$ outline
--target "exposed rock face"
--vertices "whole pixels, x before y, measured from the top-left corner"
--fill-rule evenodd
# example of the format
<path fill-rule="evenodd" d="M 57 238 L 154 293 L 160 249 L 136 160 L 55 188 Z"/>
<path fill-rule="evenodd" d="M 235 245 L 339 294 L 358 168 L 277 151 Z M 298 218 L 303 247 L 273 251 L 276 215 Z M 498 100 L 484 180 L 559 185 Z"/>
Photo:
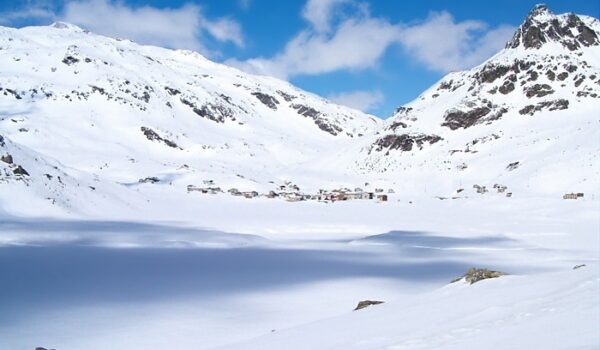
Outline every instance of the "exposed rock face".
<path fill-rule="evenodd" d="M 411 151 L 415 145 L 420 149 L 422 149 L 425 143 L 433 144 L 443 139 L 436 135 L 429 135 L 419 134 L 415 135 L 403 134 L 400 135 L 390 134 L 376 140 L 373 146 L 374 146 L 376 151 L 390 150 L 394 150 L 398 149 L 402 151 Z"/>
<path fill-rule="evenodd" d="M 577 50 L 583 47 L 595 46 L 600 44 L 597 34 L 588 26 L 576 14 L 569 14 L 563 19 L 555 18 L 545 5 L 537 5 L 531 11 L 524 22 L 519 28 L 511 40 L 506 46 L 508 48 L 515 48 L 522 46 L 526 49 L 538 49 L 548 42 L 556 42 L 571 51 Z"/>
<path fill-rule="evenodd" d="M 277 110 L 277 106 L 279 102 L 276 98 L 270 95 L 259 92 L 253 92 L 252 95 L 256 97 L 259 101 L 268 107 L 273 110 Z"/>
<path fill-rule="evenodd" d="M 30 176 L 29 175 L 29 174 L 21 165 L 17 165 L 16 168 L 13 169 L 13 173 L 16 175 Z"/>
<path fill-rule="evenodd" d="M 490 102 L 486 100 L 471 102 L 466 103 L 467 110 L 455 108 L 446 111 L 442 125 L 454 130 L 461 128 L 465 129 L 474 125 L 489 121 L 497 120 L 508 111 L 504 108 L 498 108 Z"/>
<path fill-rule="evenodd" d="M 400 121 L 394 121 L 389 127 L 389 129 L 394 131 L 399 128 L 406 128 L 409 126 L 405 123 Z"/>
<path fill-rule="evenodd" d="M 179 147 L 176 143 L 172 141 L 162 137 L 159 135 L 153 130 L 147 127 L 141 126 L 141 130 L 148 140 L 154 141 L 158 141 L 163 143 L 170 147 L 175 148 L 179 148 Z"/>
<path fill-rule="evenodd" d="M 335 136 L 344 130 L 338 126 L 327 121 L 327 119 L 321 117 L 322 113 L 318 111 L 311 107 L 298 104 L 293 104 L 292 108 L 297 110 L 297 113 L 303 116 L 313 119 L 315 123 L 320 129 L 329 133 Z"/>
<path fill-rule="evenodd" d="M 528 98 L 535 97 L 541 97 L 555 93 L 554 92 L 554 91 L 550 85 L 546 84 L 535 84 L 535 85 L 528 87 L 527 86 L 524 90 L 525 94 Z"/>
<path fill-rule="evenodd" d="M 518 111 L 522 115 L 532 115 L 535 113 L 544 109 L 551 111 L 568 109 L 569 105 L 569 101 L 565 99 L 557 99 L 559 100 L 547 101 L 541 102 L 535 105 L 528 105 Z"/>
<path fill-rule="evenodd" d="M 192 108 L 193 112 L 202 117 L 214 121 L 218 123 L 224 123 L 226 119 L 235 120 L 233 111 L 229 108 L 221 104 L 217 103 L 207 103 L 201 106 L 202 107 L 197 107 L 196 104 L 185 98 L 181 98 L 180 100 L 183 104 L 188 106 Z"/>
<path fill-rule="evenodd" d="M 0 157 L 0 161 L 1 161 L 8 164 L 13 164 L 13 159 L 12 155 L 8 154 L 5 155 L 1 156 Z"/>
<path fill-rule="evenodd" d="M 148 177 L 141 179 L 137 182 L 142 183 L 156 183 L 160 182 L 160 179 L 156 177 Z"/>
<path fill-rule="evenodd" d="M 515 162 L 508 164 L 506 168 L 508 171 L 512 171 L 516 169 L 520 166 L 520 162 L 516 161 L 518 162 Z"/>
<path fill-rule="evenodd" d="M 463 279 L 469 284 L 473 284 L 479 281 L 486 279 L 497 278 L 502 276 L 507 275 L 507 273 L 496 271 L 491 270 L 483 268 L 470 268 L 463 276 L 456 279 L 451 282 L 452 283 L 457 282 Z"/>
<path fill-rule="evenodd" d="M 72 56 L 68 55 L 69 56 L 64 56 L 66 57 L 62 60 L 62 64 L 63 63 L 67 65 L 71 65 L 76 63 L 80 60 Z"/>
<path fill-rule="evenodd" d="M 372 305 L 376 305 L 384 303 L 383 301 L 365 300 L 359 302 L 354 310 L 354 311 L 358 310 L 363 309 Z"/>
<path fill-rule="evenodd" d="M 467 111 L 463 111 L 456 109 L 448 110 L 444 116 L 445 122 L 441 124 L 448 127 L 453 130 L 460 128 L 467 128 L 478 123 L 478 121 L 487 115 L 491 112 L 491 108 L 487 106 L 482 106 Z"/>
<path fill-rule="evenodd" d="M 501 93 L 506 95 L 507 94 L 511 92 L 515 89 L 514 83 L 510 81 L 506 80 L 503 85 L 498 88 L 498 91 Z"/>

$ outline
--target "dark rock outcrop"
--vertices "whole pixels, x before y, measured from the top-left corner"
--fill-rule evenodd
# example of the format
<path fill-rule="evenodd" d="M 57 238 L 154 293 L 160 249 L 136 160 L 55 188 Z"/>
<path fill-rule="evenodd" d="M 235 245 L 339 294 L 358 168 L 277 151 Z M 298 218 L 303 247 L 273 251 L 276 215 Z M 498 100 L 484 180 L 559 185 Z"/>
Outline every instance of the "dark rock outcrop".
<path fill-rule="evenodd" d="M 367 307 L 384 303 L 383 301 L 369 300 L 362 300 L 364 301 L 359 301 L 359 302 L 354 310 L 355 311 L 366 308 Z"/>
<path fill-rule="evenodd" d="M 583 47 L 599 45 L 600 41 L 597 34 L 576 15 L 571 13 L 567 15 L 564 21 L 559 20 L 545 5 L 536 5 L 531 11 L 522 25 L 518 28 L 511 41 L 507 43 L 506 48 L 516 48 L 521 46 L 527 49 L 538 49 L 548 42 L 556 42 L 571 51 L 577 50 Z"/>
<path fill-rule="evenodd" d="M 497 278 L 502 276 L 507 275 L 507 273 L 496 271 L 491 270 L 483 268 L 470 268 L 464 275 L 451 281 L 451 283 L 457 282 L 463 279 L 469 284 L 473 284 L 482 280 L 486 279 Z"/>
<path fill-rule="evenodd" d="M 443 139 L 440 136 L 419 134 L 414 135 L 404 134 L 399 135 L 389 134 L 376 140 L 373 145 L 378 152 L 385 150 L 392 150 L 411 151 L 415 145 L 421 150 L 425 143 L 433 144 Z"/>
<path fill-rule="evenodd" d="M 532 115 L 536 112 L 546 109 L 550 111 L 561 110 L 568 109 L 569 105 L 569 101 L 565 99 L 557 99 L 559 100 L 548 101 L 544 101 L 539 103 L 535 105 L 528 105 L 518 111 L 522 115 Z"/>
<path fill-rule="evenodd" d="M 554 91 L 550 85 L 546 84 L 535 84 L 535 85 L 528 87 L 524 88 L 525 95 L 529 98 L 534 97 L 541 97 L 555 93 L 554 92 Z"/>
<path fill-rule="evenodd" d="M 322 113 L 311 107 L 303 105 L 297 104 L 293 104 L 291 107 L 296 110 L 298 114 L 313 119 L 315 124 L 322 130 L 331 134 L 335 136 L 344 130 L 337 125 L 329 122 L 327 119 L 321 117 Z"/>
<path fill-rule="evenodd" d="M 170 147 L 175 148 L 180 148 L 176 143 L 172 141 L 162 137 L 159 135 L 153 130 L 147 127 L 141 126 L 141 130 L 148 140 L 154 141 L 158 141 L 163 143 Z"/>
<path fill-rule="evenodd" d="M 277 110 L 277 106 L 279 102 L 276 98 L 270 95 L 264 93 L 258 92 L 253 92 L 252 95 L 254 96 L 262 103 L 266 106 L 273 110 Z"/>
<path fill-rule="evenodd" d="M 197 107 L 196 104 L 185 98 L 180 98 L 180 101 L 185 105 L 189 106 L 195 114 L 207 119 L 214 121 L 218 123 L 224 123 L 226 118 L 227 119 L 235 120 L 233 112 L 230 108 L 221 104 L 217 103 L 207 103 L 201 106 L 202 107 Z"/>
<path fill-rule="evenodd" d="M 148 177 L 141 179 L 137 182 L 142 183 L 156 183 L 160 182 L 160 179 L 156 177 Z"/>
<path fill-rule="evenodd" d="M 13 174 L 17 175 L 28 176 L 29 176 L 29 174 L 21 165 L 17 165 L 13 170 Z"/>
<path fill-rule="evenodd" d="M 520 162 L 518 161 L 516 162 L 515 162 L 508 164 L 506 168 L 508 171 L 512 171 L 516 169 L 520 166 Z"/>
<path fill-rule="evenodd" d="M 498 91 L 501 93 L 506 95 L 507 94 L 511 92 L 515 89 L 514 83 L 508 80 L 506 81 L 505 81 L 503 85 L 498 88 Z"/>
<path fill-rule="evenodd" d="M 62 63 L 66 64 L 67 65 L 71 65 L 76 63 L 80 61 L 78 58 L 68 55 L 63 58 Z"/>
<path fill-rule="evenodd" d="M 12 155 L 8 154 L 0 156 L 0 161 L 1 161 L 8 164 L 13 164 L 13 159 Z"/>
<path fill-rule="evenodd" d="M 444 117 L 445 122 L 441 126 L 446 126 L 453 130 L 460 128 L 467 128 L 471 126 L 476 124 L 480 119 L 484 117 L 492 111 L 488 106 L 483 106 L 472 109 L 468 111 L 463 111 L 456 109 L 454 109 L 447 111 Z"/>

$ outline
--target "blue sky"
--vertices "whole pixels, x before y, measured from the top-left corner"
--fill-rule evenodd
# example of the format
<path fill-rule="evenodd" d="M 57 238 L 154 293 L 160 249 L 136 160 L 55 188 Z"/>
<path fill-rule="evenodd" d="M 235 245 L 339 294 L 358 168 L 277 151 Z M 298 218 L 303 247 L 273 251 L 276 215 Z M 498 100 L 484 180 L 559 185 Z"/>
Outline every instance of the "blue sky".
<path fill-rule="evenodd" d="M 38 0 L 10 1 L 0 0 L 0 25 L 19 27 L 27 25 L 45 25 L 57 20 L 70 22 L 104 35 L 129 38 L 141 43 L 197 50 L 214 60 L 237 66 L 249 72 L 272 75 L 287 80 L 304 89 L 385 118 L 398 106 L 411 100 L 449 71 L 469 68 L 481 62 L 501 48 L 537 1 L 517 0 L 491 1 L 452 1 L 430 0 L 412 1 L 376 0 L 186 0 Z M 599 17 L 600 7 L 598 0 L 545 1 L 554 13 L 572 12 Z"/>

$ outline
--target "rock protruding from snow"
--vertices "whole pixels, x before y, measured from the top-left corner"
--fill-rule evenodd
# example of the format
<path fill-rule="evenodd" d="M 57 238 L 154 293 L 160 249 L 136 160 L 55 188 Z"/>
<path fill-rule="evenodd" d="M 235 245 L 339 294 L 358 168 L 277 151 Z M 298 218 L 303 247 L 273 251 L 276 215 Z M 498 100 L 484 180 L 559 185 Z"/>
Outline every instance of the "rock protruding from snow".
<path fill-rule="evenodd" d="M 515 48 L 522 47 L 526 49 L 539 49 L 547 43 L 553 42 L 558 43 L 569 50 L 573 51 L 585 47 L 600 45 L 598 34 L 578 16 L 572 13 L 559 16 L 553 14 L 546 5 L 536 5 L 531 11 L 524 22 L 518 29 L 511 41 L 507 43 L 506 48 Z"/>
<path fill-rule="evenodd" d="M 464 279 L 468 284 L 473 284 L 482 280 L 487 279 L 496 278 L 507 275 L 507 273 L 498 271 L 490 270 L 486 268 L 476 268 L 472 267 L 463 276 L 456 279 L 451 282 L 452 283 L 457 282 Z"/>
<path fill-rule="evenodd" d="M 364 300 L 359 302 L 354 310 L 355 311 L 374 305 L 376 305 L 384 303 L 383 301 L 369 300 Z"/>

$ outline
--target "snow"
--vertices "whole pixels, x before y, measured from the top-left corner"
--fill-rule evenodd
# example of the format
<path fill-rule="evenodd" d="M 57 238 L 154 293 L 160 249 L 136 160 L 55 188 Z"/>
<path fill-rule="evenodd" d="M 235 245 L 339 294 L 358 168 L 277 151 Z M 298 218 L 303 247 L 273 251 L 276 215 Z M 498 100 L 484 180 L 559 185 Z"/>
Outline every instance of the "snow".
<path fill-rule="evenodd" d="M 215 227 L 209 230 L 173 222 L 152 223 L 51 219 L 22 219 L 3 214 L 0 229 L 4 232 L 0 257 L 4 288 L 0 293 L 4 312 L 0 320 L 0 337 L 4 348 L 29 348 L 42 345 L 64 349 L 142 349 L 151 346 L 185 349 L 279 349 L 283 347 L 321 349 L 402 349 L 486 347 L 491 340 L 499 348 L 523 347 L 534 344 L 548 348 L 595 348 L 600 341 L 597 330 L 599 273 L 598 201 L 572 201 L 517 200 L 509 206 L 500 201 L 483 198 L 458 203 L 437 200 L 424 203 L 362 204 L 358 202 L 332 205 L 281 203 L 290 207 L 276 209 L 272 201 L 254 202 L 244 201 L 224 211 L 230 201 L 224 198 L 222 206 L 206 201 L 202 208 L 209 220 L 199 217 L 197 223 Z M 470 285 L 449 282 L 473 265 L 507 272 L 511 275 Z M 384 300 L 384 304 L 353 312 L 356 302 L 366 299 Z M 234 229 L 247 234 L 226 234 Z M 575 270 L 571 269 L 580 263 L 587 266 Z"/>
<path fill-rule="evenodd" d="M 214 349 L 417 349 L 514 348 L 595 349 L 600 346 L 600 162 L 599 98 L 577 92 L 600 93 L 600 46 L 585 47 L 572 54 L 553 42 L 538 50 L 506 49 L 470 71 L 451 73 L 407 106 L 414 109 L 383 122 L 363 113 L 337 105 L 274 78 L 255 76 L 212 62 L 194 52 L 169 50 L 96 35 L 69 24 L 57 23 L 48 27 L 0 28 L 0 156 L 12 155 L 15 165 L 0 161 L 0 349 L 30 349 L 40 346 L 61 350 Z M 235 197 L 225 193 L 210 195 L 187 191 L 187 185 L 203 186 L 208 179 L 221 188 L 266 193 L 290 180 L 306 193 L 343 187 L 386 190 L 389 201 L 359 200 L 328 202 Z M 505 94 L 489 92 L 503 84 L 506 77 L 479 84 L 476 76 L 491 65 L 510 65 L 523 60 L 543 64 L 536 81 L 530 81 L 525 69 L 517 75 L 515 91 Z M 446 111 L 486 103 L 508 110 L 500 119 L 454 130 L 442 125 Z M 439 135 L 443 140 L 409 150 L 373 150 L 375 141 L 388 134 Z M 489 268 L 509 275 L 470 284 L 449 282 L 472 267 Z M 569 109 L 520 114 L 522 107 L 561 99 L 569 100 Z M 527 98 L 523 92 L 534 84 L 551 84 L 553 95 Z M 545 70 L 563 71 L 568 63 L 578 66 L 564 81 L 551 80 Z M 251 93 L 263 93 L 278 100 L 274 110 Z M 317 120 L 298 113 L 295 103 L 319 112 Z M 362 310 L 352 311 L 361 299 L 385 301 Z M 177 145 L 147 139 L 142 126 Z M 582 199 L 563 200 L 563 193 L 584 192 Z M 582 16 L 584 22 L 598 32 L 598 20 Z M 507 186 L 512 198 L 495 190 L 494 185 Z M 13 174 L 17 164 L 26 169 L 30 176 Z M 556 16 L 545 10 L 535 20 L 547 20 Z M 489 192 L 479 195 L 472 185 L 488 186 Z M 210 117 L 193 111 L 205 107 L 214 113 Z M 229 110 L 220 121 L 217 105 Z M 139 182 L 146 177 L 157 177 L 158 183 Z M 395 121 L 408 124 L 392 131 Z M 451 81 L 456 90 L 440 88 Z M 577 86 L 578 73 L 587 77 Z"/>

